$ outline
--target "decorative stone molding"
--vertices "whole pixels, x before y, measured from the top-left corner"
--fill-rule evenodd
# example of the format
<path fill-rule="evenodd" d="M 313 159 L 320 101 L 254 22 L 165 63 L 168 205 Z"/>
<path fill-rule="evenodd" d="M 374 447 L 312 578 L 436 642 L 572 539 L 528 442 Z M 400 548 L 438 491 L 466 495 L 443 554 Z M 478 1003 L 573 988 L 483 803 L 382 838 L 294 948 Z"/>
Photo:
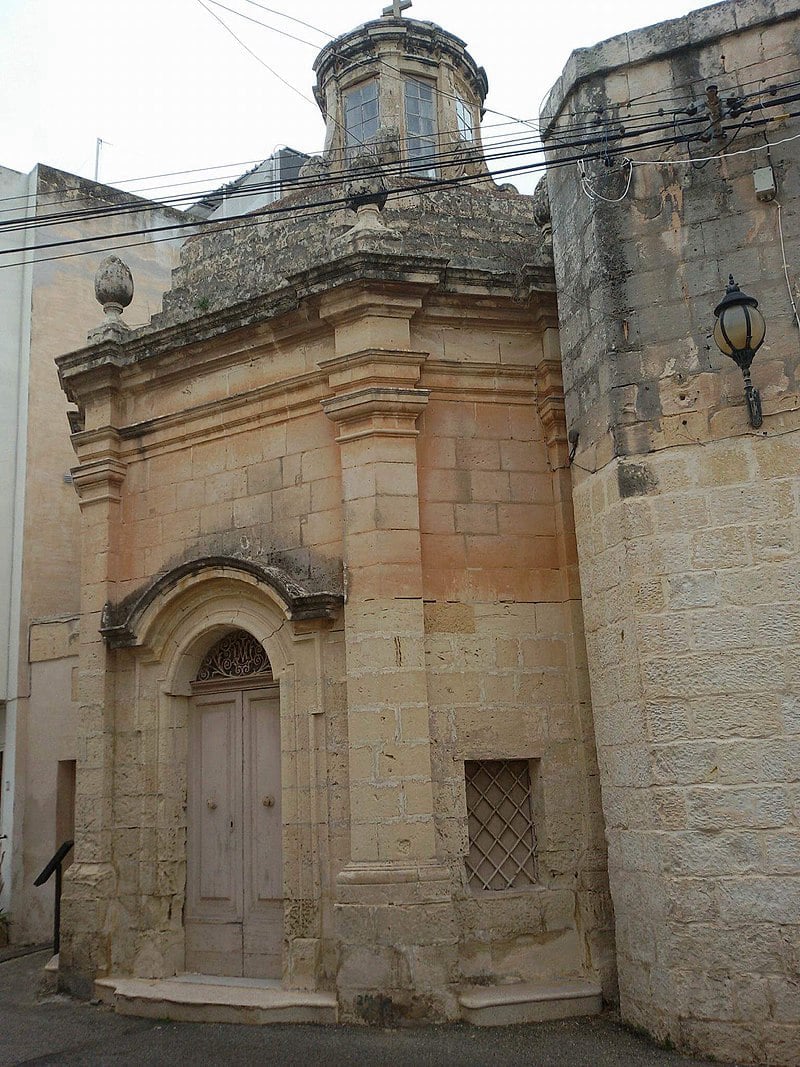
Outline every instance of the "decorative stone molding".
<path fill-rule="evenodd" d="M 121 486 L 126 474 L 126 465 L 120 454 L 120 440 L 118 432 L 109 426 L 99 430 L 81 432 L 76 440 L 76 449 L 80 463 L 72 469 L 73 484 L 82 505 L 106 500 L 118 502 L 120 498 Z"/>
<path fill-rule="evenodd" d="M 88 336 L 89 342 L 114 341 L 123 340 L 130 328 L 120 319 L 124 309 L 130 305 L 134 292 L 134 284 L 130 269 L 119 257 L 112 255 L 103 259 L 95 273 L 94 288 L 96 298 L 102 306 L 106 317 L 102 325 L 90 331 Z"/>
<path fill-rule="evenodd" d="M 351 861 L 337 875 L 337 898 L 340 903 L 384 903 L 399 904 L 449 901 L 451 897 L 450 881 L 451 877 L 449 868 L 437 862 L 369 861 Z"/>
<path fill-rule="evenodd" d="M 411 316 L 421 305 L 422 297 L 432 289 L 440 285 L 449 262 L 447 258 L 392 252 L 359 250 L 291 275 L 288 280 L 300 297 L 315 294 L 324 294 L 319 314 L 324 318 L 335 323 L 351 308 L 351 318 L 364 314 L 364 298 L 360 300 L 359 305 L 351 307 L 353 294 L 348 285 L 356 284 L 374 306 L 380 305 L 383 313 L 388 315 L 393 308 L 395 314 Z"/>
<path fill-rule="evenodd" d="M 392 387 L 414 387 L 419 379 L 422 365 L 429 356 L 425 351 L 366 349 L 361 351 L 322 360 L 317 364 L 321 370 L 327 372 L 331 388 L 338 390 L 352 386 L 356 382 L 361 386 Z"/>
<path fill-rule="evenodd" d="M 140 623 L 147 609 L 158 599 L 165 596 L 187 577 L 223 570 L 249 576 L 273 591 L 283 606 L 286 617 L 293 622 L 300 620 L 316 620 L 327 621 L 335 618 L 343 605 L 343 596 L 330 592 L 311 592 L 292 579 L 280 569 L 233 557 L 215 556 L 195 559 L 178 566 L 157 578 L 140 591 L 135 592 L 116 605 L 107 602 L 103 611 L 100 630 L 109 648 L 133 647 L 139 644 Z"/>
<path fill-rule="evenodd" d="M 416 420 L 428 402 L 430 391 L 423 389 L 381 388 L 368 388 L 322 401 L 322 407 L 328 417 L 340 426 L 337 440 L 341 442 L 371 435 L 388 436 L 417 436 Z"/>
<path fill-rule="evenodd" d="M 566 458 L 567 432 L 564 394 L 560 361 L 545 358 L 536 366 L 536 405 L 544 431 L 551 468 L 564 466 Z"/>
<path fill-rule="evenodd" d="M 323 411 L 340 427 L 337 440 L 341 442 L 374 434 L 382 436 L 417 436 L 416 420 L 428 402 L 430 390 L 416 388 L 427 353 L 416 351 L 368 349 L 322 361 L 320 369 L 328 372 L 330 385 L 336 395 L 322 402 Z"/>
<path fill-rule="evenodd" d="M 103 501 L 119 502 L 121 495 L 121 485 L 125 478 L 126 468 L 123 462 L 110 458 L 107 460 L 86 464 L 72 469 L 73 484 L 79 496 L 81 505 Z"/>

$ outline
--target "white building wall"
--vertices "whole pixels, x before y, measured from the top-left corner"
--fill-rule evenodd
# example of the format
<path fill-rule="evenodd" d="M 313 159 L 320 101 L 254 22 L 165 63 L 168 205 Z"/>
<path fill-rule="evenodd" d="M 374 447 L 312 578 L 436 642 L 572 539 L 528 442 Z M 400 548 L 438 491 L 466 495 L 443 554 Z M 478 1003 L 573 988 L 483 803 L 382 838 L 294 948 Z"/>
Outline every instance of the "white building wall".
<path fill-rule="evenodd" d="M 55 356 L 84 345 L 88 333 L 104 316 L 94 297 L 93 278 L 101 259 L 112 251 L 123 256 L 135 276 L 136 295 L 124 318 L 132 326 L 140 325 L 158 310 L 186 231 L 179 212 L 40 164 L 28 176 L 0 168 L 0 220 L 39 218 L 38 228 L 0 230 L 0 710 L 0 745 L 3 751 L 1 907 L 10 921 L 12 942 L 43 941 L 51 934 L 53 887 L 33 888 L 33 881 L 57 846 L 58 764 L 76 759 L 75 703 L 71 684 L 73 654 L 69 645 L 70 619 L 79 609 L 79 507 L 67 472 L 74 462 L 66 413 L 68 406 L 58 381 Z M 160 231 L 140 239 L 115 239 L 115 235 L 175 223 L 177 228 L 170 235 Z M 62 213 L 65 203 L 71 211 L 87 210 L 87 217 L 41 225 L 44 216 Z M 100 237 L 96 244 L 58 249 L 46 248 L 50 242 Z"/>
<path fill-rule="evenodd" d="M 3 770 L 0 797 L 0 909 L 8 911 L 11 890 L 10 843 L 14 838 L 16 776 L 18 664 L 19 660 L 20 609 L 27 425 L 28 377 L 30 351 L 32 266 L 30 252 L 10 257 L 10 266 L 4 263 L 0 280 L 0 471 L 0 704 L 4 712 L 0 725 L 0 748 L 3 752 Z M 31 217 L 36 211 L 36 172 L 26 175 L 0 167 L 0 219 Z M 29 243 L 29 235 L 24 230 L 0 231 L 0 253 Z"/>

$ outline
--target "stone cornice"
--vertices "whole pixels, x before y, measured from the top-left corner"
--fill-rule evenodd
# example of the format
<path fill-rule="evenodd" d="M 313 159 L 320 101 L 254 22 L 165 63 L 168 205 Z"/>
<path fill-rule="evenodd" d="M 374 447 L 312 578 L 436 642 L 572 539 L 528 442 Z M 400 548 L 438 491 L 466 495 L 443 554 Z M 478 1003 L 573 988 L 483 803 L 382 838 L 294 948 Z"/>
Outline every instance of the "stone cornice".
<path fill-rule="evenodd" d="M 436 24 L 409 18 L 395 19 L 379 18 L 362 25 L 330 42 L 321 51 L 312 66 L 318 78 L 314 90 L 317 101 L 323 107 L 323 87 L 332 76 L 341 77 L 350 67 L 379 66 L 383 49 L 399 40 L 403 42 L 403 51 L 410 56 L 428 57 L 438 65 L 444 56 L 458 68 L 462 75 L 471 85 L 482 103 L 488 93 L 488 82 L 485 70 L 477 64 L 467 51 L 465 42 Z"/>
<path fill-rule="evenodd" d="M 121 486 L 126 474 L 126 465 L 120 454 L 120 436 L 112 426 L 94 430 L 81 432 L 73 436 L 73 443 L 80 463 L 71 470 L 74 487 L 82 504 L 120 500 Z"/>
<path fill-rule="evenodd" d="M 81 505 L 106 501 L 119 502 L 121 495 L 121 485 L 125 478 L 126 468 L 124 462 L 110 458 L 88 462 L 72 469 L 72 479 Z"/>
<path fill-rule="evenodd" d="M 370 436 L 417 436 L 416 419 L 428 403 L 429 391 L 425 389 L 403 388 L 382 388 L 368 387 L 324 400 L 321 405 L 327 416 L 339 426 L 338 441 L 342 442 Z"/>
<path fill-rule="evenodd" d="M 330 387 L 335 390 L 351 387 L 355 383 L 380 387 L 415 386 L 419 379 L 422 365 L 429 356 L 425 351 L 378 349 L 372 348 L 321 360 L 318 365 L 323 372 L 327 374 Z"/>
<path fill-rule="evenodd" d="M 220 438 L 234 432 L 251 429 L 286 417 L 289 412 L 295 415 L 314 413 L 330 394 L 329 365 L 341 375 L 339 390 L 347 389 L 346 364 L 350 359 L 370 363 L 377 350 L 371 350 L 320 362 L 318 370 L 270 383 L 247 392 L 198 404 L 191 408 L 128 423 L 118 429 L 121 459 L 128 462 L 184 446 L 187 439 L 200 434 L 205 441 Z M 517 398 L 533 400 L 536 391 L 535 368 L 530 364 L 471 363 L 460 360 L 439 360 L 428 357 L 421 368 L 424 387 L 433 396 L 457 396 L 466 399 L 495 399 L 501 403 Z M 399 353 L 389 350 L 384 365 L 378 357 L 372 373 L 352 377 L 352 383 L 388 385 L 392 362 L 399 356 L 407 359 L 407 381 L 394 383 L 416 386 L 420 376 L 410 377 L 424 353 Z M 86 431 L 72 441 L 77 448 L 93 434 L 102 431 Z"/>
<path fill-rule="evenodd" d="M 60 383 L 69 399 L 77 403 L 77 389 L 87 371 L 103 364 L 110 364 L 120 368 L 127 368 L 136 363 L 197 345 L 242 328 L 271 320 L 297 309 L 299 302 L 295 291 L 285 288 L 268 295 L 241 303 L 207 315 L 202 315 L 158 330 L 148 326 L 132 332 L 124 343 L 103 342 L 76 350 L 56 358 Z M 307 328 L 307 323 L 298 323 L 298 330 Z"/>
<path fill-rule="evenodd" d="M 402 291 L 411 296 L 416 309 L 426 294 L 439 293 L 443 302 L 436 311 L 440 315 L 448 299 L 461 295 L 475 299 L 508 297 L 508 312 L 519 316 L 520 302 L 536 292 L 550 300 L 554 291 L 552 273 L 544 268 L 528 267 L 521 278 L 474 266 L 452 267 L 447 259 L 426 256 L 363 252 L 349 254 L 294 274 L 284 288 L 205 315 L 158 329 L 154 324 L 132 331 L 124 342 L 103 341 L 57 357 L 56 362 L 62 388 L 73 403 L 83 403 L 87 384 L 91 390 L 93 382 L 85 375 L 98 372 L 101 367 L 114 367 L 123 372 L 127 385 L 131 366 L 148 364 L 149 378 L 165 374 L 196 375 L 203 345 L 232 332 L 284 319 L 282 339 L 290 340 L 294 334 L 307 333 L 314 320 L 322 328 L 312 304 L 294 319 L 290 316 L 311 298 L 356 284 L 366 291 L 372 283 L 383 283 L 382 294 L 393 288 L 399 314 L 414 313 L 410 308 L 403 312 Z M 176 367 L 175 362 L 156 371 L 154 364 L 160 357 L 190 349 L 193 358 Z"/>
<path fill-rule="evenodd" d="M 443 258 L 358 252 L 292 276 L 292 288 L 157 332 L 134 331 L 126 342 L 105 341 L 57 359 L 62 386 L 80 409 L 75 426 L 87 411 L 86 426 L 118 424 L 124 442 L 146 436 L 157 450 L 170 447 L 169 442 L 207 424 L 226 413 L 224 433 L 234 426 L 271 418 L 272 408 L 311 412 L 328 391 L 372 387 L 417 387 L 424 353 L 372 349 L 320 362 L 319 370 L 267 382 L 264 386 L 142 420 L 139 410 L 142 391 L 179 383 L 263 354 L 276 345 L 291 344 L 296 336 L 324 335 L 344 317 L 375 314 L 463 325 L 466 317 L 500 329 L 533 329 L 555 316 L 555 299 L 546 272 L 532 267 L 524 276 L 514 276 L 472 267 L 451 268 Z M 531 371 L 515 366 L 475 365 L 430 359 L 423 386 L 447 393 L 495 391 L 502 380 L 504 392 L 529 392 L 522 378 Z M 383 432 L 398 432 L 400 427 L 384 419 Z M 122 445 L 127 456 L 132 446 Z"/>
<path fill-rule="evenodd" d="M 550 464 L 554 469 L 565 465 L 567 434 L 564 391 L 563 387 L 561 362 L 553 359 L 543 359 L 536 365 L 536 406 L 544 431 Z"/>
<path fill-rule="evenodd" d="M 109 648 L 133 647 L 137 645 L 139 624 L 146 610 L 157 598 L 165 596 L 187 578 L 208 572 L 246 575 L 273 590 L 285 606 L 286 615 L 292 622 L 316 620 L 329 621 L 335 618 L 343 606 L 343 597 L 339 594 L 327 591 L 311 592 L 279 568 L 250 560 L 224 556 L 212 556 L 190 560 L 161 575 L 117 604 L 106 603 L 103 612 L 100 630 Z"/>
<path fill-rule="evenodd" d="M 358 251 L 349 253 L 334 260 L 311 267 L 289 277 L 289 281 L 300 298 L 321 293 L 329 293 L 346 285 L 356 283 L 372 289 L 376 283 L 396 288 L 399 295 L 414 290 L 419 297 L 443 283 L 449 260 L 445 258 L 404 254 L 400 252 L 377 252 Z"/>

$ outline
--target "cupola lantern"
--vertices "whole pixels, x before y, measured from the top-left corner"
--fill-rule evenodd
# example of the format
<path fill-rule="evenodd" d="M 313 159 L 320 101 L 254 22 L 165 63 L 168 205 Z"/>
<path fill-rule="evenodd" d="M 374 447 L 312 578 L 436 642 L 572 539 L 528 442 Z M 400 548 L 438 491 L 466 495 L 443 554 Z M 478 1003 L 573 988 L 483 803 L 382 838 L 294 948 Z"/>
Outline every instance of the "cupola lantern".
<path fill-rule="evenodd" d="M 324 157 L 331 176 L 354 169 L 356 157 L 370 157 L 391 176 L 424 180 L 488 174 L 480 141 L 480 120 L 488 86 L 486 75 L 470 56 L 463 41 L 434 24 L 401 17 L 409 3 L 396 1 L 385 9 L 383 16 L 335 39 L 322 50 L 313 66 L 317 76 L 315 96 L 327 123 Z"/>

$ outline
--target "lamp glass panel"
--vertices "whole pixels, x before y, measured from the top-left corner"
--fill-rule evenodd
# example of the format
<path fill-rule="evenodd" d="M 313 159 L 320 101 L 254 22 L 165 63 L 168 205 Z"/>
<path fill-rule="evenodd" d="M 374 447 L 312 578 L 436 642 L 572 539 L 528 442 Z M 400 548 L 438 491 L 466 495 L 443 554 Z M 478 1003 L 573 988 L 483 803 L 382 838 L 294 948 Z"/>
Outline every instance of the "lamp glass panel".
<path fill-rule="evenodd" d="M 749 311 L 751 319 L 751 330 L 752 334 L 751 341 L 751 348 L 754 352 L 760 347 L 764 340 L 766 329 L 766 324 L 764 318 L 756 307 L 749 307 Z"/>
<path fill-rule="evenodd" d="M 721 312 L 718 321 L 719 332 L 727 335 L 728 341 L 722 349 L 725 354 L 730 355 L 732 351 L 741 351 L 749 347 L 750 333 L 750 318 L 748 314 L 749 308 L 742 305 L 730 305 Z M 715 328 L 715 340 L 717 336 L 717 328 Z"/>
<path fill-rule="evenodd" d="M 713 334 L 715 342 L 722 353 L 728 356 L 732 356 L 733 350 L 725 338 L 722 332 L 722 325 L 721 318 L 718 317 L 715 322 Z"/>

